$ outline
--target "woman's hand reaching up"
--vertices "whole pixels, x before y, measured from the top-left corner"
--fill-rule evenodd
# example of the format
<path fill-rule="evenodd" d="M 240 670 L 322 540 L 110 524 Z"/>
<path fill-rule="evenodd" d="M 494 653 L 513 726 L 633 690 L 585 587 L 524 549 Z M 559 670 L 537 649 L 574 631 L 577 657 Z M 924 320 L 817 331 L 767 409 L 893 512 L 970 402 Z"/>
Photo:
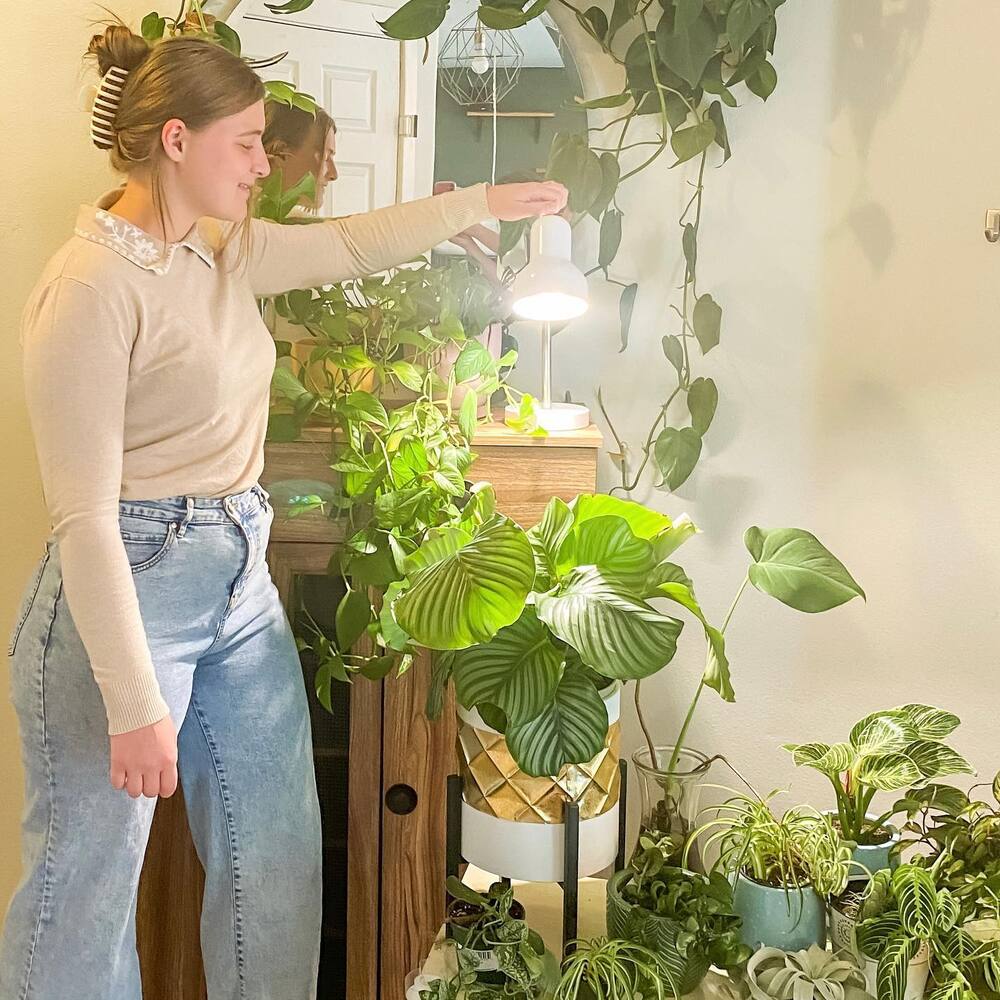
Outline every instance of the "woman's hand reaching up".
<path fill-rule="evenodd" d="M 509 222 L 546 215 L 558 214 L 564 210 L 567 202 L 568 194 L 567 189 L 560 183 L 552 181 L 488 185 L 487 201 L 491 214 L 501 221 Z"/>

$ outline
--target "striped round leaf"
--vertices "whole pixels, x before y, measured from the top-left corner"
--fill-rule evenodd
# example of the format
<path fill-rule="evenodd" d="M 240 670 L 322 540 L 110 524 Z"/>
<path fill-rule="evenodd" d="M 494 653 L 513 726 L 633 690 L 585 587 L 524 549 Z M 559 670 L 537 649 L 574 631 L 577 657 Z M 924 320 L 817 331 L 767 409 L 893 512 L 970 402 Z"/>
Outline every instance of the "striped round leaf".
<path fill-rule="evenodd" d="M 569 506 L 573 513 L 575 524 L 580 525 L 594 518 L 611 515 L 624 518 L 633 534 L 639 538 L 649 540 L 672 527 L 673 523 L 670 517 L 635 502 L 604 494 L 581 494 L 573 500 Z"/>
<path fill-rule="evenodd" d="M 924 779 L 932 779 L 949 775 L 962 774 L 975 775 L 975 770 L 967 760 L 945 744 L 931 740 L 916 740 L 907 746 L 906 753 L 914 762 L 920 771 Z"/>
<path fill-rule="evenodd" d="M 865 598 L 864 592 L 840 561 L 827 550 L 814 535 L 801 529 L 788 528 L 765 531 L 755 526 L 746 531 L 745 542 L 755 561 L 749 568 L 749 579 L 756 588 L 797 610 L 812 613 L 827 611 L 859 596 Z"/>
<path fill-rule="evenodd" d="M 647 577 L 653 566 L 653 552 L 649 542 L 636 536 L 625 519 L 614 515 L 606 515 L 590 519 L 574 527 L 567 537 L 559 553 L 558 568 L 561 576 L 576 566 L 596 566 L 604 576 L 615 579 L 633 594 L 641 595 Z"/>
<path fill-rule="evenodd" d="M 409 578 L 414 578 L 421 572 L 453 555 L 463 546 L 469 543 L 474 536 L 464 528 L 454 526 L 438 529 L 431 532 L 424 542 L 404 560 L 403 571 Z"/>
<path fill-rule="evenodd" d="M 471 539 L 445 558 L 418 572 L 409 589 L 398 598 L 393 609 L 397 622 L 417 643 L 433 649 L 458 649 L 490 641 L 501 628 L 511 624 L 520 617 L 534 578 L 534 561 L 530 545 L 524 532 L 510 520 L 498 518 L 482 527 Z"/>
<path fill-rule="evenodd" d="M 609 724 L 606 706 L 596 688 L 580 671 L 568 669 L 563 675 L 551 700 L 540 715 L 522 723 L 509 725 L 506 734 L 508 748 L 521 770 L 533 777 L 557 776 L 566 764 L 589 762 L 602 750 L 607 736 Z"/>
<path fill-rule="evenodd" d="M 856 776 L 859 782 L 883 791 L 892 791 L 906 788 L 920 780 L 922 776 L 916 764 L 904 753 L 897 752 L 863 757 Z"/>
<path fill-rule="evenodd" d="M 895 711 L 900 713 L 908 720 L 915 730 L 917 739 L 939 741 L 945 739 L 955 731 L 960 723 L 960 719 L 952 713 L 930 706 L 919 704 L 910 704 L 898 707 Z"/>
<path fill-rule="evenodd" d="M 919 941 L 902 932 L 900 932 L 888 941 L 879 962 L 876 978 L 877 996 L 882 1000 L 904 1000 L 906 988 L 908 965 L 919 949 Z"/>
<path fill-rule="evenodd" d="M 823 743 L 810 743 L 801 745 L 787 744 L 783 748 L 793 753 L 793 760 L 796 766 L 809 766 L 827 775 L 835 776 L 849 769 L 857 757 L 851 745 L 840 743 L 831 745 Z"/>
<path fill-rule="evenodd" d="M 892 890 L 898 904 L 902 928 L 905 933 L 921 940 L 927 940 L 932 936 L 937 926 L 938 918 L 938 896 L 933 876 L 925 869 L 910 865 L 903 865 L 894 872 L 892 878 Z"/>
<path fill-rule="evenodd" d="M 864 718 L 853 727 L 848 739 L 859 755 L 880 754 L 901 751 L 916 737 L 916 732 L 902 713 L 891 711 L 874 713 Z"/>
<path fill-rule="evenodd" d="M 538 524 L 528 530 L 527 535 L 535 557 L 536 567 L 536 579 L 535 588 L 539 590 L 548 590 L 555 577 L 558 555 L 563 543 L 573 526 L 573 515 L 569 506 L 559 498 L 555 497 L 549 501 Z"/>
<path fill-rule="evenodd" d="M 536 602 L 538 616 L 561 639 L 578 651 L 583 662 L 605 676 L 623 680 L 647 677 L 663 667 L 673 658 L 683 623 L 660 613 L 626 593 L 618 582 L 607 579 L 595 567 L 585 567 L 571 571 L 556 594 L 538 595 Z"/>
<path fill-rule="evenodd" d="M 490 642 L 455 653 L 454 672 L 457 698 L 462 705 L 471 708 L 483 702 L 490 703 L 503 710 L 511 726 L 537 717 L 551 700 L 560 680 L 562 656 L 553 644 L 547 627 L 538 621 L 533 607 L 527 605 L 517 622 L 500 630 Z"/>

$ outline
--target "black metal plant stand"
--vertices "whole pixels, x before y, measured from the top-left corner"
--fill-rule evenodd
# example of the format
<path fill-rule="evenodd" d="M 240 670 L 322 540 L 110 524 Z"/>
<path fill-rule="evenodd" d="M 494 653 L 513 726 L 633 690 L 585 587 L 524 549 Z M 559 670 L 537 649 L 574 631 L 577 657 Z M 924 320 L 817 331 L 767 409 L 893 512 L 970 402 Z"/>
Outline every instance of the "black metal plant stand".
<path fill-rule="evenodd" d="M 564 808 L 564 878 L 559 884 L 563 891 L 563 921 L 562 958 L 566 957 L 572 949 L 571 943 L 578 933 L 579 899 L 579 836 L 580 828 L 579 803 L 569 801 Z M 467 860 L 461 856 L 462 798 L 462 780 L 459 774 L 450 774 L 447 780 L 446 875 L 458 877 L 460 865 Z M 618 847 L 614 867 L 616 873 L 625 867 L 626 839 L 627 763 L 622 759 L 619 763 L 620 780 Z M 510 885 L 510 878 L 503 873 L 495 873 L 506 885 Z M 451 938 L 451 927 L 446 922 L 446 937 Z M 450 897 L 446 896 L 446 906 Z"/>

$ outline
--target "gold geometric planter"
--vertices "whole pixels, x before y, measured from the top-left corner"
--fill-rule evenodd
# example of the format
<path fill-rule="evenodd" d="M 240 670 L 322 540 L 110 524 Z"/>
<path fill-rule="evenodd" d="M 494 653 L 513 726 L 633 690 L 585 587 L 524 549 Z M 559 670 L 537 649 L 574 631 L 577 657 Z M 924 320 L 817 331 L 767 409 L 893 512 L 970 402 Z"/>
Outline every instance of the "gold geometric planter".
<path fill-rule="evenodd" d="M 524 774 L 513 759 L 503 735 L 486 726 L 478 714 L 458 706 L 459 730 L 457 745 L 463 783 L 464 800 L 468 805 L 490 816 L 521 823 L 562 824 L 565 804 L 574 801 L 580 805 L 580 820 L 591 819 L 609 812 L 619 801 L 620 711 L 619 685 L 605 691 L 605 701 L 609 717 L 609 728 L 603 750 L 587 763 L 568 765 L 555 777 L 534 777 Z"/>

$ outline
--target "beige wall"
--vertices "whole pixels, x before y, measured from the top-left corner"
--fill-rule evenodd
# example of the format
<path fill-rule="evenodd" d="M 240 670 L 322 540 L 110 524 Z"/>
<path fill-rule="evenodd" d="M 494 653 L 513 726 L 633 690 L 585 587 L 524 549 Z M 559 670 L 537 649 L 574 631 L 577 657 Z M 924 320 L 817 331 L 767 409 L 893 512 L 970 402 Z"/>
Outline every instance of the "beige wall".
<path fill-rule="evenodd" d="M 89 143 L 87 117 L 79 108 L 79 92 L 84 82 L 92 82 L 81 58 L 93 29 L 92 22 L 103 16 L 97 4 L 78 0 L 48 0 L 43 11 L 35 4 L 12 5 L 5 12 L 5 53 L 0 72 L 5 97 L 3 119 L 9 154 L 0 159 L 0 188 L 4 193 L 0 214 L 0 313 L 4 316 L 0 374 L 3 422 L 0 432 L 0 466 L 4 488 L 0 493 L 0 628 L 4 650 L 28 575 L 40 557 L 49 528 L 23 398 L 16 324 L 21 308 L 45 260 L 70 236 L 79 203 L 92 199 L 113 184 L 104 156 Z M 19 819 L 23 798 L 16 720 L 7 696 L 7 666 L 0 673 L 0 913 L 19 875 Z M 109 6 L 128 19 L 152 6 L 139 0 L 119 0 Z"/>
<path fill-rule="evenodd" d="M 720 383 L 723 401 L 703 465 L 677 498 L 649 492 L 647 499 L 668 511 L 688 510 L 705 530 L 683 553 L 705 606 L 720 618 L 744 571 L 741 531 L 750 523 L 809 526 L 842 557 L 868 591 L 869 600 L 808 620 L 751 592 L 730 629 L 737 705 L 708 700 L 692 734 L 696 745 L 740 759 L 763 789 L 792 782 L 795 795 L 823 801 L 819 784 L 791 771 L 776 744 L 786 739 L 839 738 L 861 713 L 916 698 L 940 702 L 964 717 L 959 743 L 987 772 L 999 766 L 997 681 L 1000 442 L 999 246 L 988 246 L 980 233 L 983 209 L 1000 203 L 1000 134 L 992 123 L 998 92 L 990 40 L 1000 36 L 1000 9 L 974 0 L 850 0 L 797 2 L 782 7 L 778 90 L 765 107 L 753 99 L 732 118 L 734 159 L 710 175 L 700 277 L 726 307 L 724 343 L 704 369 Z M 67 236 L 77 204 L 107 185 L 101 157 L 86 141 L 84 117 L 77 109 L 79 59 L 93 7 L 78 0 L 48 0 L 43 18 L 31 4 L 14 7 L 5 17 L 7 54 L 2 65 L 8 157 L 3 158 L 0 215 L 7 347 L 0 363 L 4 407 L 0 619 L 6 633 L 47 529 L 21 391 L 15 317 L 43 260 Z M 633 185 L 626 197 L 627 241 L 620 268 L 645 280 L 628 353 L 618 356 L 616 327 L 607 308 L 557 341 L 557 386 L 587 400 L 601 381 L 628 437 L 636 442 L 667 378 L 660 351 L 666 289 L 662 268 L 677 261 L 670 213 L 661 232 L 641 221 L 682 197 L 679 174 L 664 172 Z M 0 902 L 16 879 L 21 777 L 13 712 L 0 698 Z M 698 670 L 694 630 L 687 646 L 648 692 L 658 734 L 674 731 Z M 134 1 L 116 5 L 126 16 L 152 6 Z M 633 718 L 627 717 L 629 745 L 640 740 Z"/>

